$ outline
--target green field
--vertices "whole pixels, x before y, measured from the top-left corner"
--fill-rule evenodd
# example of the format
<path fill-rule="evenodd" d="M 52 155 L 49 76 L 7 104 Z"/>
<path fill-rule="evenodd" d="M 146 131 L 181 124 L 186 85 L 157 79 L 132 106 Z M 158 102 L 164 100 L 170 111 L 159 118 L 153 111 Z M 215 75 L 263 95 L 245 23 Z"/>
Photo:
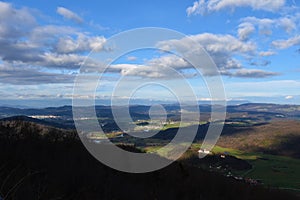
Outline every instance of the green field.
<path fill-rule="evenodd" d="M 267 186 L 277 187 L 282 188 L 288 188 L 300 190 L 300 160 L 292 158 L 281 156 L 272 155 L 260 153 L 250 153 L 228 148 L 224 148 L 217 146 L 211 151 L 217 154 L 227 152 L 231 155 L 241 159 L 246 160 L 254 167 L 251 171 L 239 172 L 245 177 L 253 178 L 256 179 L 260 179 Z"/>
<path fill-rule="evenodd" d="M 251 164 L 253 168 L 247 171 L 234 171 L 232 172 L 234 175 L 241 176 L 245 178 L 250 178 L 258 180 L 261 180 L 263 184 L 267 187 L 273 187 L 290 190 L 300 191 L 300 160 L 283 156 L 279 156 L 253 152 L 249 153 L 234 149 L 219 147 L 221 146 L 215 146 L 211 153 L 216 154 L 223 154 L 224 152 L 228 153 L 228 154 L 247 161 Z M 143 150 L 150 153 L 156 152 L 160 147 L 158 146 L 154 146 L 152 147 L 147 147 Z M 195 153 L 201 148 L 201 144 L 193 144 L 191 147 L 191 151 Z M 191 153 L 190 151 L 186 153 Z"/>

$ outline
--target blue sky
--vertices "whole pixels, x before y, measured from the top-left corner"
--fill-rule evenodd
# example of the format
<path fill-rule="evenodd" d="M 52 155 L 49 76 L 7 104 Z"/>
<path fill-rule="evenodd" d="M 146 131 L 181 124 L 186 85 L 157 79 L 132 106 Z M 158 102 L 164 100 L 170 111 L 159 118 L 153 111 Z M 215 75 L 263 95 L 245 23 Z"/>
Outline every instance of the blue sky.
<path fill-rule="evenodd" d="M 254 102 L 265 102 L 295 104 L 300 104 L 300 3 L 295 0 L 210 0 L 160 1 L 156 0 L 150 1 L 87 1 L 41 1 L 34 0 L 0 2 L 0 94 L 2 100 L 16 99 L 21 100 L 40 99 L 45 101 L 64 99 L 68 99 L 72 97 L 74 77 L 80 73 L 80 67 L 86 56 L 93 50 L 99 54 L 110 51 L 106 45 L 110 37 L 120 32 L 135 28 L 150 27 L 161 27 L 175 30 L 187 35 L 200 44 L 214 60 L 222 76 L 226 93 L 227 100 L 248 100 Z M 102 81 L 104 87 L 98 87 L 96 98 L 109 98 L 117 79 L 124 75 L 128 75 L 145 80 L 163 79 L 176 86 L 177 79 L 165 79 L 164 67 L 173 67 L 184 74 L 195 91 L 199 100 L 206 100 L 211 98 L 204 86 L 203 80 L 199 76 L 193 77 L 188 75 L 192 69 L 185 61 L 170 54 L 155 51 L 143 50 L 125 55 L 113 63 L 112 68 L 106 75 L 106 79 Z M 168 100 L 173 96 L 162 88 L 155 86 L 145 88 L 135 93 L 135 98 L 147 98 Z M 93 65 L 97 62 L 89 59 L 85 65 Z M 184 45 L 184 40 L 178 40 L 178 45 Z M 120 94 L 119 98 L 131 98 Z"/>

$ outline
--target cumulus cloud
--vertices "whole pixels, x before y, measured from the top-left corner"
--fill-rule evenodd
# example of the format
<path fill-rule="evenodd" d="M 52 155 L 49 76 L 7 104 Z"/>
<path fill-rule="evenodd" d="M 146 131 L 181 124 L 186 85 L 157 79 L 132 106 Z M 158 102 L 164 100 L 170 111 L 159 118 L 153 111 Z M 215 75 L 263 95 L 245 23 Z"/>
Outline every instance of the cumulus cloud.
<path fill-rule="evenodd" d="M 239 60 L 236 59 L 235 56 L 245 57 L 247 59 L 254 57 L 258 54 L 257 51 L 257 47 L 255 43 L 240 40 L 234 36 L 226 34 L 226 35 L 206 33 L 202 34 L 189 36 L 190 39 L 199 43 L 208 53 L 216 64 L 221 74 L 227 76 L 233 77 L 250 78 L 262 78 L 279 75 L 278 73 L 256 69 L 246 69 Z M 179 40 L 163 41 L 159 43 L 159 47 L 167 50 L 174 46 L 178 49 L 184 50 L 188 50 L 192 48 L 190 44 L 188 43 L 186 38 Z M 265 66 L 269 64 L 269 61 L 253 61 L 249 64 L 260 66 Z M 173 60 L 174 66 L 182 66 L 182 69 L 192 67 L 188 65 L 185 65 L 181 62 L 177 60 Z M 209 71 L 203 66 L 204 70 L 203 73 L 208 72 L 206 75 L 214 75 L 209 73 Z M 164 62 L 172 66 L 172 59 L 168 59 L 169 62 Z"/>
<path fill-rule="evenodd" d="M 66 19 L 68 19 L 80 24 L 84 22 L 82 18 L 80 17 L 75 13 L 70 10 L 63 7 L 57 7 L 57 13 L 64 17 Z"/>
<path fill-rule="evenodd" d="M 36 21 L 32 14 L 30 13 L 28 9 L 24 8 L 20 9 L 15 9 L 10 3 L 2 2 L 0 1 L 0 35 L 1 38 L 12 39 L 20 37 L 26 35 L 30 28 L 31 28 L 35 27 L 37 22 Z"/>
<path fill-rule="evenodd" d="M 200 14 L 203 15 L 205 12 L 206 11 L 205 6 L 206 3 L 205 0 L 198 0 L 200 1 L 195 1 L 193 4 L 193 6 L 188 7 L 186 10 L 188 16 Z"/>
<path fill-rule="evenodd" d="M 296 30 L 297 27 L 295 22 L 294 20 L 296 19 L 292 19 L 287 17 L 282 17 L 284 18 L 279 18 L 278 21 L 278 26 L 282 27 L 287 33 L 291 33 L 292 31 Z"/>
<path fill-rule="evenodd" d="M 99 51 L 104 50 L 104 45 L 106 41 L 106 40 L 103 36 L 89 37 L 83 34 L 79 34 L 76 39 L 71 38 L 73 37 L 67 36 L 63 38 L 59 38 L 55 48 L 58 53 L 79 53 L 93 50 L 94 51 L 98 52 Z"/>
<path fill-rule="evenodd" d="M 212 0 L 198 0 L 193 3 L 193 6 L 188 7 L 186 10 L 188 16 L 193 15 L 201 14 L 202 15 L 206 13 L 219 11 L 225 9 L 234 9 L 240 7 L 249 7 L 253 9 L 254 10 L 262 10 L 267 11 L 274 12 L 278 10 L 284 6 L 286 2 L 285 0 L 263 0 L 265 1 L 259 0 Z"/>
<path fill-rule="evenodd" d="M 74 76 L 63 71 L 77 72 L 84 62 L 86 70 L 80 73 L 92 73 L 100 71 L 106 66 L 102 63 L 85 57 L 86 54 L 92 50 L 97 51 L 106 51 L 106 38 L 102 36 L 92 36 L 88 33 L 80 31 L 73 27 L 66 26 L 38 24 L 36 19 L 31 14 L 30 10 L 24 8 L 16 9 L 9 3 L 0 3 L 0 12 L 3 13 L 0 17 L 0 57 L 5 66 L 1 66 L 1 81 L 14 84 L 58 83 L 63 83 L 71 81 Z M 256 56 L 257 52 L 256 44 L 247 40 L 254 28 L 249 24 L 240 25 L 240 31 L 239 38 L 228 34 L 227 35 L 206 33 L 190 36 L 191 39 L 201 45 L 212 57 L 221 73 L 228 76 L 249 77 L 253 76 L 262 77 L 274 75 L 274 73 L 256 70 L 248 71 L 244 68 L 240 58 Z M 108 70 L 108 72 L 124 75 L 153 78 L 172 78 L 172 69 L 182 72 L 184 76 L 195 76 L 186 72 L 194 67 L 189 63 L 178 57 L 173 55 L 171 56 L 163 56 L 145 61 L 145 63 L 139 65 L 123 63 L 125 64 L 112 65 Z M 193 48 L 185 38 L 178 40 L 162 41 L 157 45 L 163 49 L 169 46 L 175 46 L 180 49 L 187 52 Z M 63 9 L 58 9 L 58 12 L 68 19 L 76 20 L 72 14 Z M 204 62 L 202 66 L 205 75 L 214 75 Z M 25 20 L 20 20 L 19 15 Z M 131 61 L 137 59 L 132 57 Z M 9 35 L 9 40 L 5 37 Z"/>
<path fill-rule="evenodd" d="M 202 33 L 204 34 L 193 35 L 189 37 L 189 38 L 198 43 L 207 51 L 214 61 L 219 69 L 223 70 L 224 69 L 228 70 L 229 69 L 236 69 L 241 68 L 241 64 L 238 60 L 234 59 L 234 55 L 254 55 L 256 50 L 256 45 L 251 42 L 243 42 L 231 35 L 225 35 L 206 33 Z M 191 48 L 188 43 L 186 38 L 179 40 L 174 40 L 161 42 L 159 43 L 160 47 L 164 49 L 168 49 L 172 45 L 183 50 L 187 50 L 187 51 Z"/>
<path fill-rule="evenodd" d="M 123 76 L 129 76 L 139 78 L 148 78 L 152 80 L 158 79 L 171 80 L 177 79 L 182 77 L 187 78 L 191 78 L 197 76 L 197 72 L 185 72 L 184 69 L 191 69 L 194 67 L 187 63 L 184 64 L 189 66 L 190 67 L 184 66 L 180 66 L 178 65 L 174 67 L 173 63 L 164 63 L 165 60 L 168 59 L 168 56 L 165 57 L 161 57 L 161 61 L 158 61 L 157 57 L 156 59 L 155 57 L 155 62 L 160 62 L 160 64 L 159 65 L 155 65 L 153 61 L 153 63 L 137 64 L 118 64 L 112 65 L 108 68 L 108 72 L 111 72 L 118 73 Z M 182 58 L 177 58 L 180 59 Z"/>
<path fill-rule="evenodd" d="M 177 56 L 173 55 L 171 56 L 163 56 L 158 58 L 154 58 L 154 59 L 148 61 L 146 64 L 151 66 L 155 66 L 158 68 L 169 68 L 182 69 L 191 68 L 192 66 L 182 58 L 181 58 Z"/>
<path fill-rule="evenodd" d="M 48 37 L 44 36 L 47 38 L 41 44 L 38 40 L 20 41 L 16 41 L 12 42 L 8 40 L 2 39 L 0 37 L 0 44 L 2 48 L 0 48 L 0 56 L 2 60 L 10 63 L 19 62 L 24 63 L 22 64 L 32 65 L 49 68 L 68 69 L 78 69 L 84 61 L 88 65 L 94 66 L 98 64 L 96 62 L 86 58 L 84 55 L 80 55 L 79 53 L 89 52 L 92 50 L 99 51 L 103 50 L 105 41 L 105 37 L 89 37 L 83 36 L 83 38 L 76 40 L 66 40 L 65 43 L 58 39 L 54 36 Z M 48 40 L 52 41 L 49 43 L 45 42 Z M 71 38 L 67 35 L 63 37 L 66 37 Z M 53 42 L 57 40 L 57 42 Z"/>
<path fill-rule="evenodd" d="M 29 30 L 31 31 L 27 34 L 27 36 L 31 43 L 40 44 L 38 45 L 44 44 L 48 44 L 49 46 L 49 42 L 51 42 L 50 45 L 54 42 L 56 42 L 57 38 L 63 37 L 66 35 L 72 35 L 78 33 L 78 29 L 77 31 L 75 28 L 67 26 L 48 25 L 44 25 L 42 26 L 37 26 Z"/>
<path fill-rule="evenodd" d="M 193 68 L 193 66 L 184 60 L 184 59 L 174 55 L 166 55 L 168 56 L 163 56 L 156 58 L 151 59 L 147 61 L 143 64 L 129 64 L 125 63 L 121 64 L 114 64 L 110 65 L 107 69 L 107 72 L 118 73 L 121 75 L 126 76 L 131 76 L 147 78 L 171 79 L 174 78 L 173 73 L 175 74 L 180 71 L 185 69 L 189 69 Z M 97 66 L 93 69 L 97 70 Z M 183 76 L 187 74 L 182 73 Z"/>
<path fill-rule="evenodd" d="M 256 27 L 261 35 L 265 35 L 268 36 L 272 35 L 274 29 L 281 29 L 285 31 L 286 33 L 290 34 L 297 29 L 297 25 L 295 24 L 299 23 L 299 17 L 300 16 L 297 15 L 293 16 L 288 16 L 277 18 L 272 18 L 274 19 L 268 18 L 259 18 L 251 16 L 252 17 L 246 17 L 241 19 L 241 23 L 238 28 L 238 34 L 240 38 L 241 39 L 246 38 L 247 40 L 250 34 L 254 32 Z"/>
<path fill-rule="evenodd" d="M 190 38 L 198 42 L 208 51 L 212 53 L 218 53 L 223 51 L 229 53 L 250 53 L 256 50 L 256 46 L 254 43 L 250 42 L 242 42 L 238 40 L 238 39 L 231 35 L 226 34 L 226 35 L 219 34 L 203 33 L 205 34 L 200 34 L 192 36 Z"/>
<path fill-rule="evenodd" d="M 64 54 L 50 53 L 46 53 L 40 57 L 44 58 L 40 61 L 35 63 L 37 65 L 50 68 L 65 69 L 75 69 L 73 70 L 79 69 L 85 60 L 85 56 L 81 56 L 76 54 Z"/>
<path fill-rule="evenodd" d="M 272 45 L 276 48 L 281 49 L 285 49 L 293 46 L 300 45 L 300 35 L 296 35 L 298 36 L 295 36 L 285 40 L 277 40 L 272 42 Z"/>
<path fill-rule="evenodd" d="M 241 24 L 240 23 L 238 30 L 238 35 L 240 40 L 248 40 L 250 35 L 255 32 L 255 28 L 253 24 L 246 22 Z"/>
<path fill-rule="evenodd" d="M 256 55 L 256 45 L 250 42 L 244 42 L 230 35 L 218 35 L 208 33 L 193 35 L 183 39 L 175 40 L 161 41 L 156 45 L 161 49 L 167 50 L 167 51 L 175 48 L 181 52 L 185 52 L 191 49 L 198 50 L 192 46 L 190 39 L 200 44 L 209 54 L 217 65 L 221 74 L 227 76 L 233 77 L 254 78 L 263 78 L 278 75 L 277 73 L 255 69 L 245 69 L 238 59 L 233 58 L 236 55 L 243 56 Z M 184 59 L 174 55 L 166 55 L 146 61 L 143 65 L 127 64 L 110 65 L 110 72 L 115 72 L 123 75 L 154 78 L 167 78 L 172 77 L 170 74 L 170 68 L 174 69 L 183 73 L 184 76 L 193 76 L 196 74 L 186 74 L 186 70 L 193 69 L 193 66 Z M 206 66 L 205 64 L 201 66 L 201 70 L 204 75 L 217 75 L 212 73 L 212 69 L 208 68 L 212 66 Z M 251 63 L 254 65 L 265 65 L 269 64 L 269 61 L 259 61 Z"/>
<path fill-rule="evenodd" d="M 118 70 L 122 76 L 131 76 L 151 78 L 155 78 L 155 79 L 159 78 L 163 78 L 172 77 L 172 73 L 171 75 L 170 72 L 163 68 L 159 68 L 155 66 L 140 65 L 128 64 L 119 64 L 111 66 L 111 67 L 110 71 L 114 70 Z"/>
<path fill-rule="evenodd" d="M 265 35 L 271 35 L 272 33 L 272 27 L 275 22 L 275 20 L 274 19 L 264 18 L 259 18 L 255 17 L 251 16 L 253 17 L 247 17 L 242 19 L 242 24 L 246 23 L 248 24 L 252 24 L 254 27 L 254 25 L 258 26 L 258 27 L 260 34 Z"/>
<path fill-rule="evenodd" d="M 79 31 L 77 28 L 66 26 L 47 24 L 40 25 L 37 20 L 33 15 L 31 10 L 26 8 L 15 8 L 11 3 L 0 2 L 0 55 L 0 62 L 6 64 L 1 66 L 1 81 L 14 84 L 28 84 L 42 83 L 65 82 L 70 80 L 69 75 L 65 75 L 65 70 L 77 71 L 84 62 L 90 68 L 102 66 L 101 64 L 91 59 L 88 59 L 84 56 L 92 50 L 97 51 L 105 50 L 104 47 L 106 40 L 103 36 L 92 36 L 88 33 Z M 80 23 L 79 17 L 61 8 L 57 10 L 66 17 L 76 20 Z M 57 73 L 49 73 L 54 69 Z"/>

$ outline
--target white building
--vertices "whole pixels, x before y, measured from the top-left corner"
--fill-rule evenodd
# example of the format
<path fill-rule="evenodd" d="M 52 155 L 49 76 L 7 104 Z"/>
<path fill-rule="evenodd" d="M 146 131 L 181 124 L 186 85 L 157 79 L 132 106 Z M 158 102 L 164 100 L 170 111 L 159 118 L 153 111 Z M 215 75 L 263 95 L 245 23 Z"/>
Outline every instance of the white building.
<path fill-rule="evenodd" d="M 200 154 L 210 154 L 210 151 L 205 149 L 201 149 L 197 152 Z"/>

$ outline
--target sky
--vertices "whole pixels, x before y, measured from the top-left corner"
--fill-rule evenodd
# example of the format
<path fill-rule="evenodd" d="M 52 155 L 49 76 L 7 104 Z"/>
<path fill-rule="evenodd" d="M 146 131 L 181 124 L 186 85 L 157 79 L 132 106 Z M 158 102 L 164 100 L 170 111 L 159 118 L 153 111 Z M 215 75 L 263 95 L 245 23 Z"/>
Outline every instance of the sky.
<path fill-rule="evenodd" d="M 0 102 L 8 102 L 38 100 L 45 102 L 72 99 L 75 78 L 86 71 L 82 71 L 82 65 L 101 68 L 101 60 L 92 58 L 91 53 L 99 55 L 114 51 L 119 47 L 112 47 L 108 45 L 111 37 L 128 30 L 146 27 L 157 27 L 171 29 L 182 33 L 202 46 L 214 62 L 222 78 L 227 100 L 240 100 L 254 102 L 263 102 L 287 104 L 300 104 L 300 2 L 295 0 L 191 0 L 173 1 L 169 0 L 161 1 L 157 0 L 149 1 L 140 0 L 122 1 L 72 1 L 60 0 L 44 1 L 30 0 L 24 1 L 17 0 L 0 2 Z M 187 101 L 190 97 L 177 76 L 171 76 L 167 69 L 173 68 L 182 74 L 185 80 L 189 83 L 196 95 L 198 100 L 214 100 L 205 86 L 203 76 L 216 76 L 212 74 L 206 74 L 208 66 L 202 66 L 203 75 L 195 74 L 194 67 L 184 59 L 172 53 L 155 50 L 144 49 L 138 51 L 130 52 L 113 61 L 96 91 L 96 99 L 109 99 L 113 95 L 120 99 L 137 99 L 172 100 L 181 95 Z M 159 79 L 180 93 L 174 95 L 171 90 L 161 85 L 147 85 L 134 92 L 128 90 L 130 83 L 157 82 Z M 182 38 L 175 41 L 168 40 L 160 42 L 166 45 L 176 45 L 182 49 L 187 47 L 186 39 Z M 123 86 L 118 94 L 112 94 L 119 79 L 124 76 L 130 77 L 130 81 Z M 91 96 L 83 94 L 75 98 L 91 98 Z M 93 71 L 92 76 L 99 76 L 99 72 Z M 187 49 L 194 49 L 192 45 Z M 135 41 L 126 41 L 130 43 Z"/>

